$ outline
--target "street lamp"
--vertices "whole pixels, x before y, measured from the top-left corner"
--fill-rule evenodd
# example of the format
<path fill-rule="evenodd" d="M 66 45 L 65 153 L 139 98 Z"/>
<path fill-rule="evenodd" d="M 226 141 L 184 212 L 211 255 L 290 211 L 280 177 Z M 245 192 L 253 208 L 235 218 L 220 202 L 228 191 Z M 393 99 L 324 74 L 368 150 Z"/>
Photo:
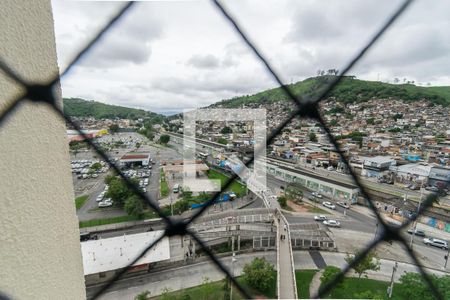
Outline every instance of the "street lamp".
<path fill-rule="evenodd" d="M 394 278 L 395 272 L 396 272 L 398 267 L 398 263 L 396 261 L 395 264 L 393 268 L 391 279 L 390 286 L 388 288 L 388 297 L 389 299 L 393 296 L 392 295 L 394 284 Z"/>
<path fill-rule="evenodd" d="M 232 262 L 232 274 L 231 274 L 234 279 L 234 263 L 235 263 L 237 259 L 235 257 L 235 252 L 233 252 L 232 257 L 231 264 Z M 230 281 L 230 300 L 232 300 L 233 290 L 233 288 L 231 280 Z"/>

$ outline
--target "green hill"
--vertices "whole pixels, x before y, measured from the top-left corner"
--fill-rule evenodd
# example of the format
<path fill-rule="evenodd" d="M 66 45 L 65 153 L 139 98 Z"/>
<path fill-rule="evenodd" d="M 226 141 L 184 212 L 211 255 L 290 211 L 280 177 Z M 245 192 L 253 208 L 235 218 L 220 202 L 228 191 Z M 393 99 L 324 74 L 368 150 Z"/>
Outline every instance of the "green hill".
<path fill-rule="evenodd" d="M 346 103 L 361 102 L 376 98 L 381 99 L 395 99 L 407 101 L 417 101 L 423 99 L 435 104 L 440 104 L 446 106 L 450 104 L 450 86 L 423 87 L 410 84 L 392 84 L 375 81 L 366 81 L 357 79 L 353 76 L 349 76 L 344 78 L 341 82 L 331 93 L 330 97 L 334 98 L 338 101 Z M 287 95 L 279 88 L 274 88 L 252 95 L 248 95 L 220 101 L 212 105 L 213 107 L 219 105 L 228 108 L 238 107 L 244 104 L 251 103 L 267 103 L 281 101 L 288 99 Z M 327 76 L 314 77 L 289 85 L 294 93 L 304 98 L 311 98 L 317 95 L 325 85 L 333 79 L 333 75 L 325 75 Z"/>
<path fill-rule="evenodd" d="M 93 117 L 97 119 L 110 118 L 124 118 L 129 119 L 148 118 L 157 121 L 158 119 L 163 120 L 165 116 L 151 112 L 140 109 L 131 108 L 107 104 L 90 100 L 90 101 L 78 98 L 63 98 L 64 114 L 75 117 Z"/>

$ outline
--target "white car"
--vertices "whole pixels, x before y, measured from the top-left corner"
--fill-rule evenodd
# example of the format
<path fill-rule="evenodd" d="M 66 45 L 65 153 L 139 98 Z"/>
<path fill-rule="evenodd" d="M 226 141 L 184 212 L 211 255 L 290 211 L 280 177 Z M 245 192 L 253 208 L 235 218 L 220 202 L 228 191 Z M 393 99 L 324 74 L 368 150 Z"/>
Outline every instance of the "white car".
<path fill-rule="evenodd" d="M 322 198 L 322 195 L 320 193 L 316 192 L 312 192 L 311 195 L 318 198 Z"/>
<path fill-rule="evenodd" d="M 447 250 L 448 248 L 448 244 L 446 241 L 434 238 L 424 238 L 423 241 L 426 245 L 433 246 Z"/>
<path fill-rule="evenodd" d="M 333 210 L 336 208 L 335 205 L 330 202 L 323 202 L 322 205 L 330 209 L 334 209 Z"/>
<path fill-rule="evenodd" d="M 336 203 L 338 204 L 338 205 L 347 209 L 351 208 L 349 207 L 351 206 L 346 203 L 347 202 L 340 201 Z"/>
<path fill-rule="evenodd" d="M 102 201 L 104 196 L 101 194 L 96 198 L 97 203 L 98 202 L 101 202 Z"/>
<path fill-rule="evenodd" d="M 317 215 L 319 216 L 314 216 L 314 220 L 317 221 L 324 221 L 328 219 L 326 216 L 322 215 Z"/>
<path fill-rule="evenodd" d="M 323 224 L 330 227 L 340 227 L 340 223 L 339 221 L 330 219 L 331 220 L 327 220 L 323 221 Z"/>
<path fill-rule="evenodd" d="M 110 201 L 102 201 L 98 203 L 98 207 L 108 207 L 112 206 L 113 203 Z"/>

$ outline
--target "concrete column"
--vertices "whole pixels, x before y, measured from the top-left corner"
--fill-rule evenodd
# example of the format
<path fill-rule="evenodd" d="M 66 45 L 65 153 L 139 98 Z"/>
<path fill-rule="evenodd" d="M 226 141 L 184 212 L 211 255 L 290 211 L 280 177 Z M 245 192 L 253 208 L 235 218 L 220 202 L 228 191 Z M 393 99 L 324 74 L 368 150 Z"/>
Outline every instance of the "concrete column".
<path fill-rule="evenodd" d="M 79 231 L 74 202 L 74 196 L 65 123 L 45 104 L 24 101 L 8 118 L 0 128 L 0 193 L 1 197 L 0 218 L 1 243 L 0 250 L 0 290 L 13 299 L 85 299 L 84 275 L 79 236 Z M 0 57 L 17 73 L 29 82 L 42 83 L 48 82 L 58 74 L 58 70 L 51 0 L 2 0 L 0 12 Z M 0 111 L 4 110 L 9 102 L 26 92 L 0 71 Z M 62 104 L 60 87 L 55 87 L 54 92 L 60 106 Z"/>
<path fill-rule="evenodd" d="M 235 248 L 235 238 L 233 235 L 231 238 L 231 248 L 233 252 Z"/>

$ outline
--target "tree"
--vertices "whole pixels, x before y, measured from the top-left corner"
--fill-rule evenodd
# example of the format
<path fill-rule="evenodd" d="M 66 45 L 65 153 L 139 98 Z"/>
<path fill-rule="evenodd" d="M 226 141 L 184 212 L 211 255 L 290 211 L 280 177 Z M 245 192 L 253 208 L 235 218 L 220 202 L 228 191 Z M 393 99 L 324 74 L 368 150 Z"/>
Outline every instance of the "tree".
<path fill-rule="evenodd" d="M 357 264 L 353 267 L 353 270 L 359 275 L 359 279 L 364 274 L 367 279 L 368 275 L 367 277 L 367 271 L 371 270 L 372 271 L 379 271 L 380 269 L 380 261 L 378 257 L 377 256 L 376 252 L 372 251 L 371 251 Z M 349 265 L 352 262 L 355 257 L 355 255 L 351 255 L 347 253 L 345 260 Z M 356 256 L 360 254 L 357 252 Z"/>
<path fill-rule="evenodd" d="M 225 139 L 221 137 L 222 138 L 219 138 L 217 142 L 221 144 L 226 145 L 228 144 L 228 141 Z"/>
<path fill-rule="evenodd" d="M 151 292 L 147 290 L 142 292 L 135 296 L 134 300 L 147 300 L 150 296 Z"/>
<path fill-rule="evenodd" d="M 317 142 L 317 137 L 315 133 L 314 132 L 310 132 L 312 133 L 309 133 L 309 140 L 312 142 Z"/>
<path fill-rule="evenodd" d="M 287 200 L 285 196 L 279 196 L 277 200 L 278 200 L 278 202 L 282 208 L 288 207 L 287 206 Z"/>
<path fill-rule="evenodd" d="M 90 166 L 90 168 L 91 170 L 96 171 L 97 171 L 102 168 L 102 167 L 101 163 L 97 162 L 93 164 Z"/>
<path fill-rule="evenodd" d="M 231 128 L 229 126 L 225 126 L 225 128 L 224 126 L 220 132 L 223 134 L 228 134 L 233 132 Z"/>
<path fill-rule="evenodd" d="M 163 144 L 167 144 L 170 140 L 170 136 L 168 135 L 161 135 L 159 139 L 160 143 Z"/>
<path fill-rule="evenodd" d="M 338 123 L 339 122 L 335 119 L 331 119 L 333 120 L 330 120 L 329 125 L 332 126 L 336 126 Z"/>
<path fill-rule="evenodd" d="M 119 128 L 120 127 L 116 124 L 113 124 L 109 126 L 110 133 L 111 131 L 113 134 L 117 132 L 118 132 Z"/>
<path fill-rule="evenodd" d="M 127 199 L 134 194 L 133 190 L 131 190 L 122 178 L 119 178 L 115 177 L 110 181 L 109 185 L 109 189 L 107 193 L 106 192 L 106 197 L 111 198 L 114 202 L 115 205 L 119 207 L 123 207 L 125 200 Z M 137 188 L 138 184 L 138 183 L 137 179 L 130 179 L 136 186 Z"/>
<path fill-rule="evenodd" d="M 372 118 L 368 118 L 366 121 L 367 124 L 369 125 L 373 125 L 375 122 L 375 120 L 372 116 Z"/>
<path fill-rule="evenodd" d="M 264 292 L 268 290 L 273 282 L 276 280 L 276 274 L 273 265 L 268 262 L 265 258 L 261 258 L 255 257 L 251 263 L 245 265 L 243 269 L 243 277 L 245 282 L 252 287 L 260 291 L 260 292 Z"/>
<path fill-rule="evenodd" d="M 333 281 L 334 281 L 341 272 L 341 271 L 338 267 L 332 266 L 327 266 L 324 270 L 324 271 L 321 277 L 320 276 L 321 286 L 327 285 Z M 345 283 L 344 278 L 340 279 L 334 287 L 340 289 L 345 290 L 346 286 Z"/>
<path fill-rule="evenodd" d="M 302 187 L 300 184 L 296 183 L 289 183 L 285 189 L 284 192 L 287 199 L 297 202 L 301 201 L 303 197 L 303 194 Z"/>
<path fill-rule="evenodd" d="M 136 195 L 132 195 L 126 199 L 124 205 L 124 209 L 127 213 L 129 215 L 137 217 L 142 217 L 145 207 L 143 202 L 141 198 L 140 197 Z"/>

